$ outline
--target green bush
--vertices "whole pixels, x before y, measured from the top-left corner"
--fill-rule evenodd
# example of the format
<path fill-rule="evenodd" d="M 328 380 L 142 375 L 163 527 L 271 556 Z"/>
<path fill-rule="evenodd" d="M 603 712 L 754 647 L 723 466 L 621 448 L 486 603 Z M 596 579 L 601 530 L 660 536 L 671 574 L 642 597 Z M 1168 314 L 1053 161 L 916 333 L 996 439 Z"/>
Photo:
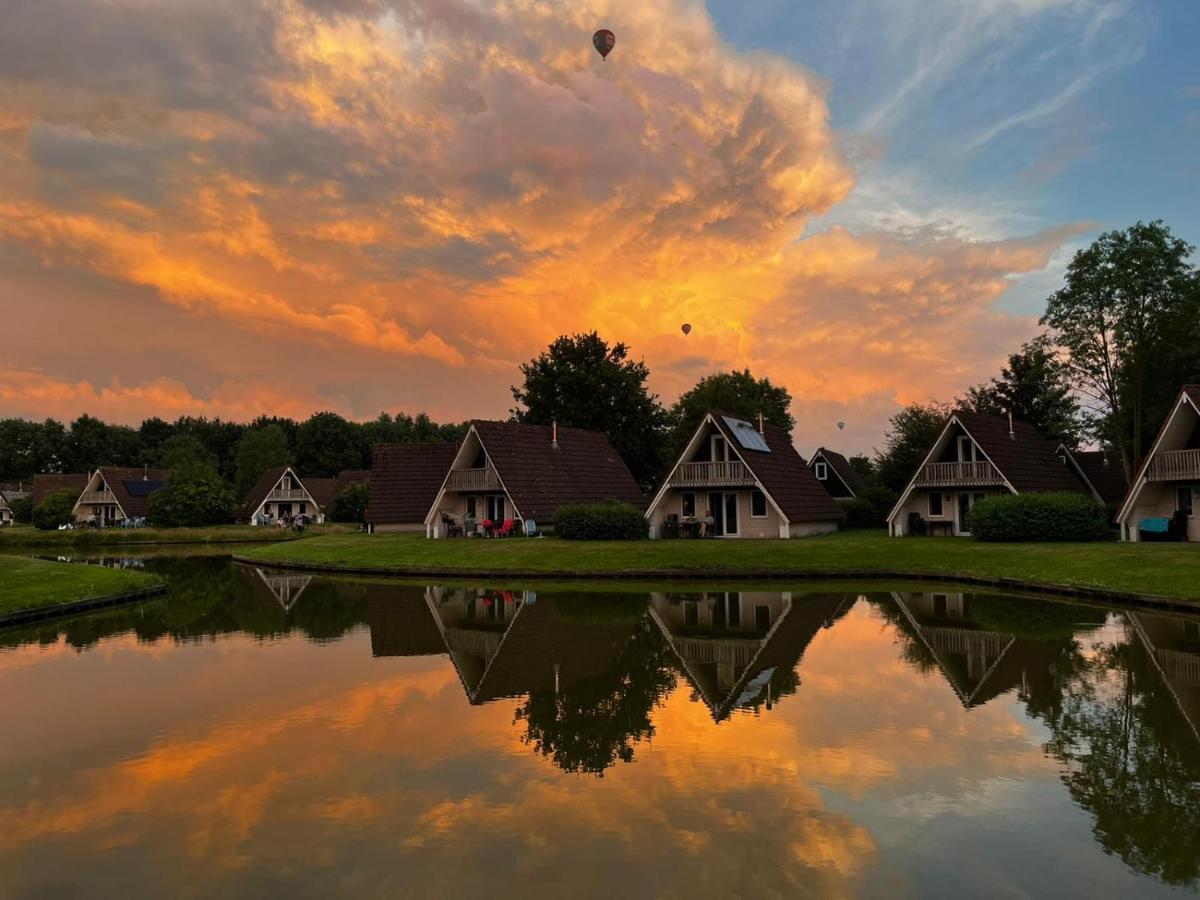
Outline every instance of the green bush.
<path fill-rule="evenodd" d="M 30 497 L 20 497 L 10 502 L 9 505 L 14 521 L 23 524 L 27 524 L 32 521 L 33 505 Z"/>
<path fill-rule="evenodd" d="M 867 487 L 857 497 L 841 499 L 837 501 L 846 514 L 842 529 L 881 529 L 886 527 L 887 517 L 897 498 L 893 492 L 883 487 Z"/>
<path fill-rule="evenodd" d="M 595 504 L 571 504 L 558 508 L 554 520 L 554 530 L 557 536 L 571 540 L 635 540 L 648 538 L 648 525 L 641 511 L 629 504 L 617 501 L 607 501 Z"/>
<path fill-rule="evenodd" d="M 235 504 L 233 492 L 215 469 L 200 465 L 177 472 L 170 478 L 164 488 L 150 497 L 148 515 L 150 524 L 161 527 L 197 527 L 227 523 L 233 520 Z"/>
<path fill-rule="evenodd" d="M 1031 493 L 991 497 L 975 505 L 970 514 L 970 529 L 975 540 L 989 542 L 1092 541 L 1111 539 L 1106 510 L 1084 494 L 1066 493 Z"/>
<path fill-rule="evenodd" d="M 331 505 L 329 518 L 335 522 L 360 523 L 365 522 L 365 512 L 368 501 L 369 487 L 365 481 L 351 486 L 343 491 L 335 497 Z"/>
<path fill-rule="evenodd" d="M 47 495 L 38 507 L 32 512 L 32 521 L 36 528 L 43 530 L 55 530 L 60 526 L 74 521 L 73 510 L 79 494 L 71 489 L 63 489 Z"/>

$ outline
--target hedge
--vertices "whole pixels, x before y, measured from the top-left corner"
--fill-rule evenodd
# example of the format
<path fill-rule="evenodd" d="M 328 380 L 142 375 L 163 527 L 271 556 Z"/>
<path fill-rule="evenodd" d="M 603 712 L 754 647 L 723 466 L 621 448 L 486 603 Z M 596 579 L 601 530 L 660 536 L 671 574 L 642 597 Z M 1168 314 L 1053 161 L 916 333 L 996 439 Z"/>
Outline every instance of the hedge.
<path fill-rule="evenodd" d="M 970 530 L 976 540 L 988 542 L 1093 541 L 1112 538 L 1105 509 L 1083 493 L 1028 493 L 991 497 L 976 504 L 970 513 Z"/>
<path fill-rule="evenodd" d="M 594 504 L 569 504 L 559 508 L 554 515 L 554 532 L 558 537 L 570 540 L 635 540 L 648 538 L 648 525 L 642 512 L 632 505 L 617 501 L 607 501 Z"/>

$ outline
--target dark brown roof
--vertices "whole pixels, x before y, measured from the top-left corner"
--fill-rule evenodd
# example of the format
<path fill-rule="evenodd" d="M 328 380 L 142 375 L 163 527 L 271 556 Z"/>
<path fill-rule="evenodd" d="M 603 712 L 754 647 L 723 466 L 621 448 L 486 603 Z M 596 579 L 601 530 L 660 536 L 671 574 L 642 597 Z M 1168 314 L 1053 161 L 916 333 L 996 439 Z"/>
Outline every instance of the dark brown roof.
<path fill-rule="evenodd" d="M 1080 492 L 1088 490 L 1072 468 L 1064 463 L 1057 453 L 1058 443 L 1042 438 L 1030 424 L 1013 419 L 1013 436 L 1009 437 L 1009 418 L 967 411 L 957 411 L 954 415 L 991 461 L 1017 492 Z"/>
<path fill-rule="evenodd" d="M 845 456 L 837 452 L 821 447 L 815 453 L 813 459 L 818 455 L 824 458 L 844 485 L 857 496 L 864 490 L 866 486 L 861 477 Z"/>
<path fill-rule="evenodd" d="M 472 423 L 487 453 L 522 518 L 551 522 L 558 507 L 571 503 L 590 503 L 616 499 L 644 509 L 647 502 L 626 465 L 604 433 L 560 426 L 557 431 L 558 448 L 552 447 L 552 427 L 508 422 L 479 421 Z"/>
<path fill-rule="evenodd" d="M 366 522 L 373 524 L 419 524 L 423 522 L 433 503 L 458 450 L 458 443 L 396 443 L 375 445 L 373 454 Z"/>
<path fill-rule="evenodd" d="M 370 470 L 347 470 L 340 473 L 335 482 L 333 489 L 333 495 L 334 499 L 348 489 L 360 483 L 369 482 L 371 473 Z"/>
<path fill-rule="evenodd" d="M 1184 385 L 1182 388 L 1182 392 L 1187 395 L 1195 406 L 1200 410 L 1200 385 Z"/>
<path fill-rule="evenodd" d="M 70 489 L 78 495 L 83 492 L 89 480 L 89 475 L 77 473 L 69 474 L 39 474 L 34 476 L 32 494 L 32 502 L 35 507 L 40 505 L 48 495 L 64 489 Z"/>
<path fill-rule="evenodd" d="M 1128 489 L 1128 482 L 1120 459 L 1102 451 L 1076 451 L 1071 454 L 1087 479 L 1100 495 L 1104 503 L 1121 503 Z"/>
<path fill-rule="evenodd" d="M 790 523 L 821 521 L 842 521 L 846 514 L 816 478 L 795 448 L 787 431 L 771 423 L 765 423 L 763 436 L 770 452 L 751 449 L 743 446 L 726 425 L 722 413 L 712 412 L 712 419 Z M 744 421 L 741 416 L 729 416 Z"/>
<path fill-rule="evenodd" d="M 150 496 L 163 488 L 171 474 L 169 470 L 161 469 L 147 469 L 131 467 L 101 467 L 99 471 L 125 515 L 130 518 L 144 517 L 148 510 Z"/>
<path fill-rule="evenodd" d="M 310 477 L 297 475 L 299 482 L 309 494 L 320 509 L 327 512 L 334 497 L 337 482 L 337 478 L 326 478 Z"/>
<path fill-rule="evenodd" d="M 248 520 L 260 505 L 267 494 L 271 491 L 288 468 L 289 467 L 275 467 L 264 471 L 251 489 L 246 494 L 239 516 L 244 520 Z"/>

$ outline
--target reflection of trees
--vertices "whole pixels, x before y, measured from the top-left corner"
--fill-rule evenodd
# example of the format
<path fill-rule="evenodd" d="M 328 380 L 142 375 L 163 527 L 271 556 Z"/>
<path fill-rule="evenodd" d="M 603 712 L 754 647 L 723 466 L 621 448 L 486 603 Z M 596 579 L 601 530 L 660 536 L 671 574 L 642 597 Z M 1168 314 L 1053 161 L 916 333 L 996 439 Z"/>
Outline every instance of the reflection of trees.
<path fill-rule="evenodd" d="M 1167 688 L 1140 646 L 1133 644 L 1104 645 L 1062 681 L 1055 702 L 1030 711 L 1045 720 L 1054 734 L 1046 748 L 1065 765 L 1063 779 L 1075 801 L 1095 817 L 1094 833 L 1106 851 L 1116 855 L 1132 868 L 1173 884 L 1190 885 L 1200 880 L 1200 747 L 1180 720 L 1180 713 Z"/>
<path fill-rule="evenodd" d="M 52 644 L 61 639 L 80 650 L 114 635 L 131 634 L 147 644 L 166 639 L 188 642 L 225 634 L 242 633 L 261 638 L 284 636 L 298 629 L 314 640 L 333 640 L 366 620 L 366 587 L 318 579 L 307 589 L 299 602 L 288 612 L 264 591 L 252 571 L 233 564 L 228 558 L 160 558 L 147 560 L 146 570 L 162 575 L 169 583 L 170 592 L 161 599 L 0 631 L 0 646 L 13 647 L 29 643 Z"/>
<path fill-rule="evenodd" d="M 601 675 L 580 679 L 558 690 L 534 690 L 515 712 L 515 721 L 524 721 L 526 726 L 524 741 L 565 771 L 600 775 L 618 761 L 632 762 L 635 744 L 654 736 L 651 714 L 660 699 L 675 688 L 675 679 L 667 662 L 666 650 L 660 636 L 644 619 L 635 628 L 609 670 Z"/>

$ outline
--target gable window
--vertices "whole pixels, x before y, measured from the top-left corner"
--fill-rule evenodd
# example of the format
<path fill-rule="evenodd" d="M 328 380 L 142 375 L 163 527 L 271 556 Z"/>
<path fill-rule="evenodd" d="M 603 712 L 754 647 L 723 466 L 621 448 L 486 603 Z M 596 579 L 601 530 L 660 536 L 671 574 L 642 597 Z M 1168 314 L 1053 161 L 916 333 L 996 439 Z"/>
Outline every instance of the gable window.
<path fill-rule="evenodd" d="M 686 492 L 681 495 L 681 514 L 685 517 L 695 517 L 695 494 L 690 492 Z"/>
<path fill-rule="evenodd" d="M 767 500 L 764 493 L 758 489 L 751 490 L 751 518 L 767 518 Z"/>
<path fill-rule="evenodd" d="M 960 435 L 958 438 L 958 457 L 960 462 L 974 462 L 978 459 L 976 446 L 972 439 L 967 435 Z"/>
<path fill-rule="evenodd" d="M 717 462 L 724 462 L 729 461 L 730 457 L 728 443 L 724 437 L 719 434 L 714 434 L 711 439 L 711 449 L 712 461 Z"/>
<path fill-rule="evenodd" d="M 928 495 L 928 509 L 930 517 L 940 517 L 944 515 L 943 502 L 943 495 L 940 493 L 932 493 Z"/>
<path fill-rule="evenodd" d="M 823 481 L 827 479 L 828 475 L 828 468 L 827 463 L 823 461 L 815 462 L 815 474 L 817 479 Z"/>

